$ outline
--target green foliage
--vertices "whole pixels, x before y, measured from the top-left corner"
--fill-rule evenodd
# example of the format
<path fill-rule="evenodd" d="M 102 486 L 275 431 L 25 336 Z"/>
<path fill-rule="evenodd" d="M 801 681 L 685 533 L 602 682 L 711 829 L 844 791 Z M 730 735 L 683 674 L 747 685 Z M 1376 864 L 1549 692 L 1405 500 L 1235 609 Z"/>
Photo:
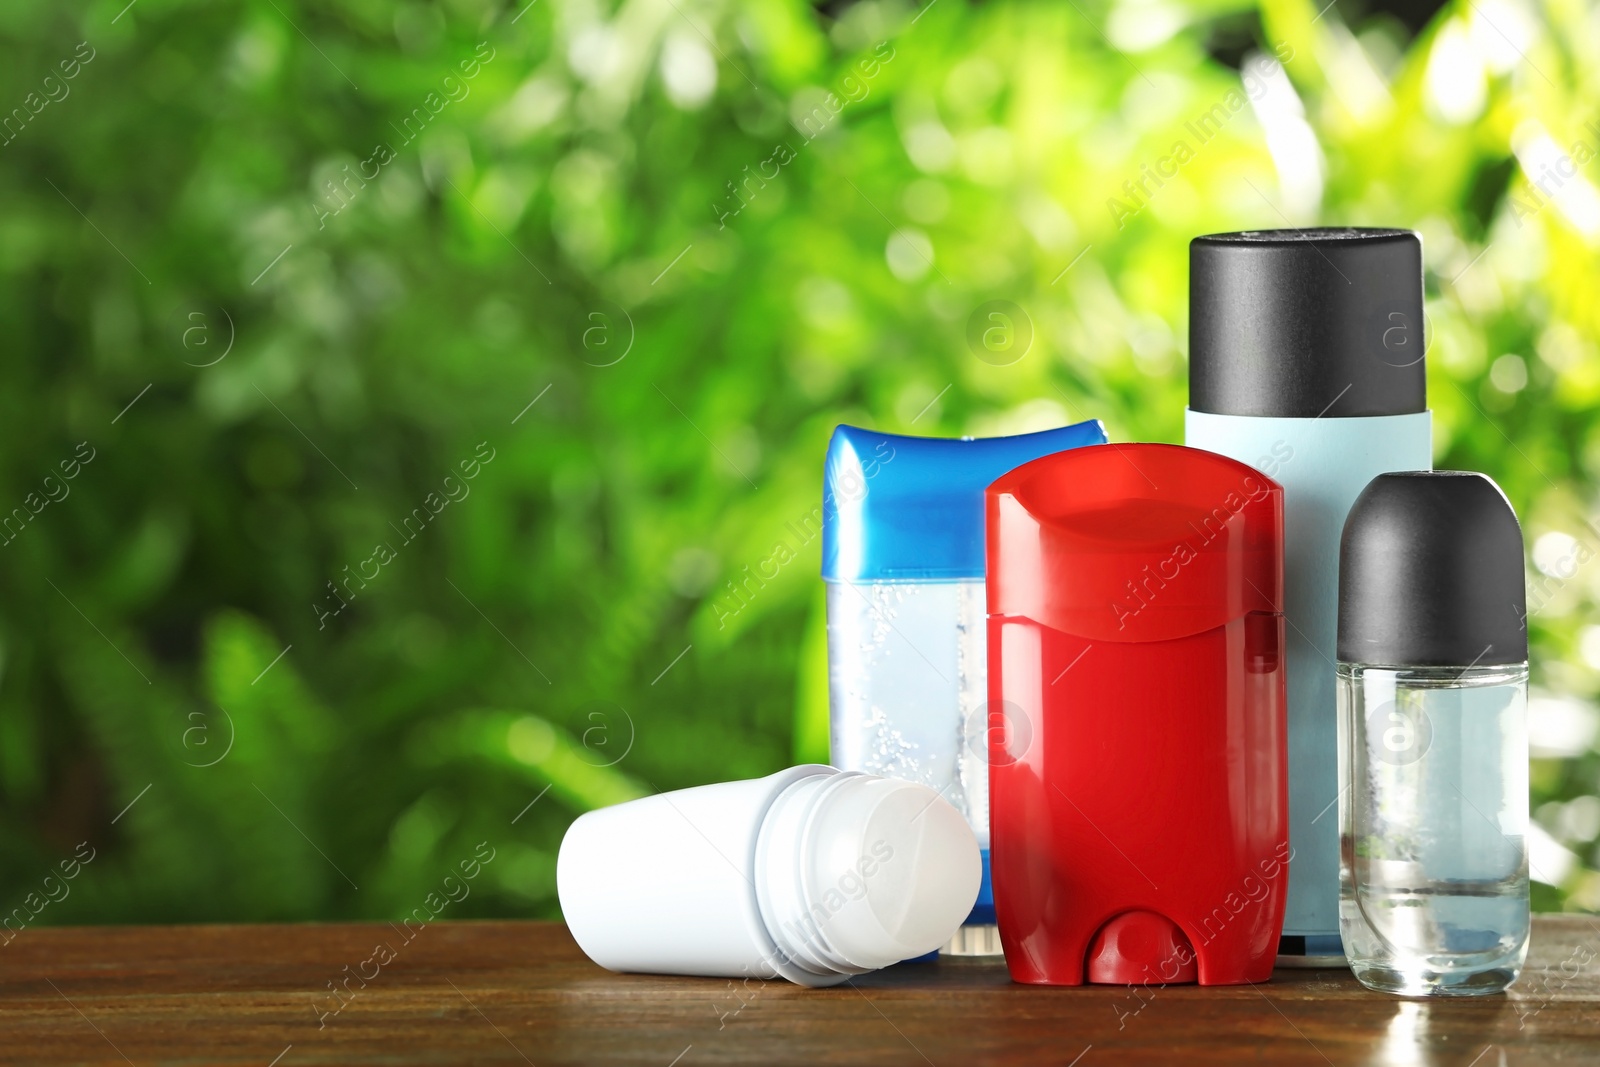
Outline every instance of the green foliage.
<path fill-rule="evenodd" d="M 1010 433 L 1098 415 L 1117 439 L 1181 439 L 1188 238 L 1201 232 L 1321 222 L 1413 226 L 1425 234 L 1438 464 L 1492 473 L 1520 509 L 1534 553 L 1536 681 L 1576 729 L 1541 748 L 1531 776 L 1541 822 L 1581 855 L 1544 907 L 1600 906 L 1592 698 L 1600 688 L 1593 484 L 1600 467 L 1600 313 L 1591 297 L 1600 209 L 1592 171 L 1599 86 L 1590 6 L 1548 0 L 1449 3 L 1414 40 L 1384 15 L 1350 26 L 1308 0 L 1171 4 L 857 3 L 832 20 L 801 4 L 493 2 L 99 0 L 84 7 L 27 0 L 1 9 L 0 134 L 0 320 L 12 357 L 0 365 L 0 509 L 21 508 L 0 538 L 0 887 L 10 908 L 86 839 L 97 856 L 36 922 L 372 917 L 409 913 L 482 840 L 499 852 L 456 915 L 554 914 L 554 850 L 575 812 L 644 792 L 767 772 L 826 748 L 817 542 L 742 599 L 730 591 L 817 502 L 824 442 L 840 420 L 914 433 Z M 967 322 L 989 300 L 1015 303 L 1031 340 L 1015 362 L 976 358 Z M 1288 77 L 1269 94 L 1207 50 L 1230 39 L 1281 56 Z M 1580 166 L 1556 185 L 1540 167 L 1564 151 Z"/>

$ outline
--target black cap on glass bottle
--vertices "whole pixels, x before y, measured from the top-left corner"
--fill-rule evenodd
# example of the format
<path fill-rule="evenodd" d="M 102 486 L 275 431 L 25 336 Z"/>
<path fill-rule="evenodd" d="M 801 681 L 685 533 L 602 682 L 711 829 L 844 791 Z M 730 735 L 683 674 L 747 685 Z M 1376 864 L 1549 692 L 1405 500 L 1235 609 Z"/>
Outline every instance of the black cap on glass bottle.
<path fill-rule="evenodd" d="M 1190 302 L 1189 407 L 1212 414 L 1296 418 L 1386 416 L 1425 411 L 1423 285 L 1420 235 L 1407 229 L 1325 228 L 1250 231 L 1202 236 L 1191 241 Z"/>
<path fill-rule="evenodd" d="M 1528 658 L 1523 537 L 1515 512 L 1495 481 L 1482 474 L 1457 471 L 1385 473 L 1372 480 L 1351 508 L 1343 530 L 1340 552 L 1337 657 L 1341 662 L 1393 666 L 1478 666 L 1522 663 Z"/>

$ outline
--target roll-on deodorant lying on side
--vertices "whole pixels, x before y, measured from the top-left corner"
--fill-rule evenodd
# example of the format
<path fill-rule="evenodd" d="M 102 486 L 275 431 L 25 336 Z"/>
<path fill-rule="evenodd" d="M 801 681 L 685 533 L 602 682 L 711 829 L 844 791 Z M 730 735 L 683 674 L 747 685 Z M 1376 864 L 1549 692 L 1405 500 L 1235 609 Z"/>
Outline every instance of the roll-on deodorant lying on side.
<path fill-rule="evenodd" d="M 805 986 L 825 986 L 935 950 L 952 936 L 973 907 L 982 874 L 976 839 L 961 814 L 926 786 L 806 764 L 759 779 L 721 783 L 662 793 L 583 814 L 567 829 L 557 861 L 558 894 L 564 916 L 578 945 L 594 962 L 613 971 L 760 979 L 783 978 Z"/>
<path fill-rule="evenodd" d="M 1292 855 L 1279 963 L 1342 964 L 1339 924 L 1338 801 L 1335 660 L 1339 539 L 1349 508 L 1371 479 L 1384 472 L 1431 468 L 1431 423 L 1425 396 L 1421 237 L 1412 231 L 1377 229 L 1253 230 L 1200 237 L 1191 243 L 1190 392 L 1185 443 L 1253 465 L 1284 487 L 1290 843 Z"/>

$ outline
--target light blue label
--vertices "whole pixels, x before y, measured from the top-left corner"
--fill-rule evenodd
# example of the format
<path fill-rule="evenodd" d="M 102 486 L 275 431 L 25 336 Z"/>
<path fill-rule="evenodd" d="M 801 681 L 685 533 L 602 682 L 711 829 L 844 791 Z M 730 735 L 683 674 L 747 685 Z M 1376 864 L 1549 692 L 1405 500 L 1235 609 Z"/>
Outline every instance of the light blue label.
<path fill-rule="evenodd" d="M 1432 468 L 1431 413 L 1359 418 L 1277 418 L 1219 415 L 1187 410 L 1185 443 L 1252 465 L 1283 485 L 1285 517 L 1285 614 L 1287 623 L 1288 765 L 1291 858 L 1284 934 L 1319 936 L 1338 935 L 1338 799 L 1335 665 L 1339 544 L 1346 515 L 1360 492 L 1380 473 Z"/>

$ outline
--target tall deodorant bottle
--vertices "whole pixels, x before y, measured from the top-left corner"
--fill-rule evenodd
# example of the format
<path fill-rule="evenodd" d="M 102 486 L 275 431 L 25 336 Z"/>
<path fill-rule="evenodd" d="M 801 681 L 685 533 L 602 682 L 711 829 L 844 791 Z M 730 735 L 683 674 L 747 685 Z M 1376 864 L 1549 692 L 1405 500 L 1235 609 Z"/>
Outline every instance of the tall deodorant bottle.
<path fill-rule="evenodd" d="M 1352 503 L 1374 477 L 1390 471 L 1431 469 L 1431 417 L 1426 405 L 1421 240 L 1412 230 L 1326 229 L 1248 231 L 1199 237 L 1191 243 L 1189 394 L 1185 443 L 1253 465 L 1284 487 L 1288 774 L 1291 860 L 1279 964 L 1341 966 L 1337 752 L 1336 628 L 1340 535 Z"/>

